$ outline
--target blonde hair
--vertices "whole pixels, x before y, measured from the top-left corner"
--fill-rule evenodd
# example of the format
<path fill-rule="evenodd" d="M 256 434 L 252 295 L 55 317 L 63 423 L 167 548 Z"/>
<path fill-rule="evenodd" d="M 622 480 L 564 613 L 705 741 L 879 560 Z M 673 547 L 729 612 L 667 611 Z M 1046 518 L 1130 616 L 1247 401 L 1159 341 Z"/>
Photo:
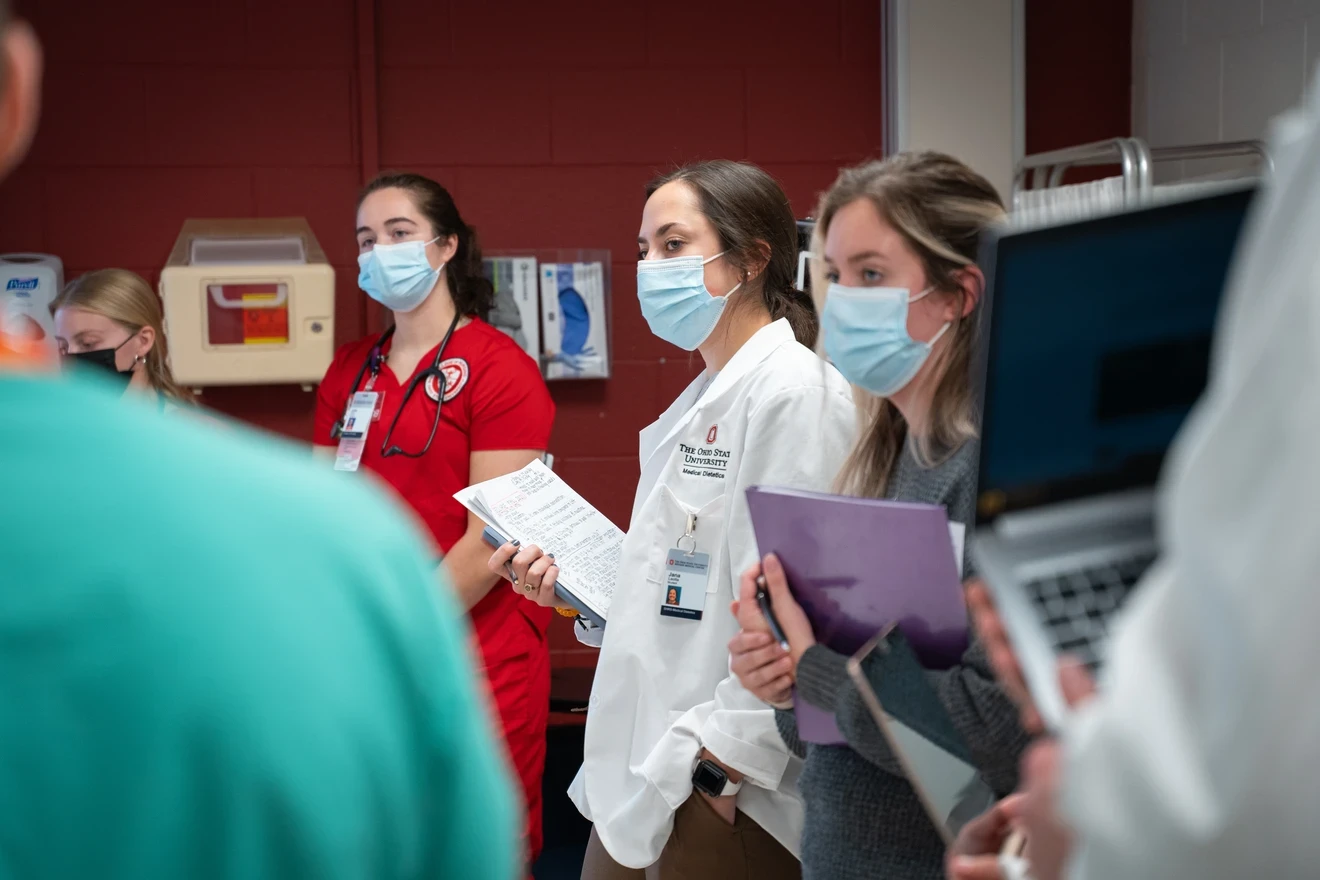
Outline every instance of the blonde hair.
<path fill-rule="evenodd" d="M 981 231 L 1005 216 L 1003 203 L 993 186 L 985 178 L 952 156 L 930 151 L 902 153 L 844 170 L 820 200 L 811 252 L 821 254 L 830 223 L 839 210 L 859 199 L 869 199 L 879 214 L 906 242 L 921 260 L 929 287 L 958 297 L 957 315 L 963 315 L 966 297 L 960 276 L 963 270 L 974 266 Z M 976 312 L 955 319 L 928 380 L 935 386 L 927 432 L 911 438 L 918 461 L 931 466 L 977 436 L 978 422 L 970 372 L 978 325 Z M 908 424 L 891 401 L 856 389 L 859 401 L 860 437 L 837 479 L 837 491 L 858 496 L 881 497 L 888 491 L 893 470 L 908 436 Z M 813 289 L 822 302 L 827 285 L 821 260 L 812 261 Z"/>
<path fill-rule="evenodd" d="M 144 359 L 149 384 L 159 393 L 177 402 L 194 403 L 193 396 L 175 382 L 169 364 L 167 339 L 164 330 L 160 300 L 147 282 L 137 274 L 123 269 L 106 269 L 88 273 L 68 284 L 51 305 L 52 313 L 69 306 L 104 316 L 117 323 L 132 334 L 149 325 L 155 332 L 154 343 Z"/>

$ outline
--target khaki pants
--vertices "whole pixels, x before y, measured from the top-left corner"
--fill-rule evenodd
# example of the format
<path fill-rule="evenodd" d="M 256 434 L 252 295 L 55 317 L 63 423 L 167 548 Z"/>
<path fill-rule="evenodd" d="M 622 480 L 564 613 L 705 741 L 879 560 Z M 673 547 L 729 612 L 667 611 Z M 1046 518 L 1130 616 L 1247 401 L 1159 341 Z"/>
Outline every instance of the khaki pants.
<path fill-rule="evenodd" d="M 591 834 L 581 876 L 582 880 L 731 880 L 799 880 L 801 873 L 800 862 L 767 832 L 741 812 L 736 813 L 735 825 L 729 825 L 700 794 L 694 792 L 675 814 L 673 831 L 658 861 L 644 870 L 622 867 L 609 856 L 593 828 Z"/>

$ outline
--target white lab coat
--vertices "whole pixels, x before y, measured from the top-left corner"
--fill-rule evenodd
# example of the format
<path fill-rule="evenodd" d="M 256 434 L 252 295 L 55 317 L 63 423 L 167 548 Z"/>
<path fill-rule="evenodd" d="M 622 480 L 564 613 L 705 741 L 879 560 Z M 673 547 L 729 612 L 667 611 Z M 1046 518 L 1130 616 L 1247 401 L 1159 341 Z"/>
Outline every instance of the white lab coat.
<path fill-rule="evenodd" d="M 751 485 L 777 485 L 827 491 L 855 440 L 857 425 L 851 389 L 834 368 L 797 343 L 786 320 L 779 320 L 757 332 L 710 381 L 704 372 L 640 438 L 641 474 L 588 709 L 583 766 L 568 792 L 615 862 L 638 869 L 657 861 L 673 827 L 673 813 L 692 793 L 691 776 L 702 746 L 746 776 L 737 807 L 796 855 L 802 826 L 802 806 L 795 786 L 801 762 L 790 754 L 777 731 L 772 709 L 744 689 L 730 673 L 727 644 L 738 628 L 729 607 L 741 573 L 759 558 L 743 492 Z M 711 572 L 701 621 L 660 616 L 665 561 L 685 529 L 688 513 L 697 513 L 696 549 L 711 555 Z M 698 449 L 697 459 L 728 455 L 725 477 L 686 460 L 682 446 Z"/>
<path fill-rule="evenodd" d="M 1296 878 L 1320 876 L 1320 640 L 1320 216 L 1320 137 L 1313 116 L 1286 118 L 1275 130 L 1276 179 L 1257 204 L 1229 284 L 1208 392 L 1174 447 L 1160 504 L 1164 554 L 1121 621 L 1099 697 L 1066 729 L 1062 809 L 1080 837 L 1068 874 L 1079 880 Z"/>

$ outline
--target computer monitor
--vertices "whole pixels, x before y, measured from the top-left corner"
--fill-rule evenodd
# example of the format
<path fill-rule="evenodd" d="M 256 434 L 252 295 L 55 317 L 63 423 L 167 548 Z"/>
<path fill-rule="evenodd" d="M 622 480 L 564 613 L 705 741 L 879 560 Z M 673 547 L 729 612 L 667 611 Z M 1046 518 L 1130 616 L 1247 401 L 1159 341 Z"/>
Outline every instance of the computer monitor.
<path fill-rule="evenodd" d="M 986 237 L 980 261 L 988 282 L 980 364 L 983 414 L 977 519 L 984 524 L 1007 512 L 1154 484 L 1171 441 L 1207 383 L 1211 344 L 1222 292 L 1254 187 L 1241 187 L 1195 198 L 1055 226 L 999 231 Z"/>

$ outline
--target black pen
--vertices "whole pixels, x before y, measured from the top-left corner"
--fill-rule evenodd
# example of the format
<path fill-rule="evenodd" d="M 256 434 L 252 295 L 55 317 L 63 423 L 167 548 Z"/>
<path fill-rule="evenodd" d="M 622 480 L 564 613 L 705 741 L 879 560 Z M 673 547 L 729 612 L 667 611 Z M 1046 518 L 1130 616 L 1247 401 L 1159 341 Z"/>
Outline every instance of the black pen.
<path fill-rule="evenodd" d="M 512 564 L 512 558 L 505 565 L 507 576 L 514 586 L 519 586 L 518 578 Z M 520 548 L 520 542 L 515 540 L 507 542 L 516 548 Z"/>
<path fill-rule="evenodd" d="M 499 549 L 507 543 L 517 548 L 521 546 L 519 541 L 507 539 L 492 527 L 488 526 L 483 530 L 483 540 L 494 549 Z M 518 585 L 517 578 L 510 559 L 505 565 L 505 570 L 508 578 L 514 585 Z"/>
<path fill-rule="evenodd" d="M 763 575 L 756 578 L 756 600 L 762 614 L 766 620 L 772 635 L 779 643 L 783 651 L 789 651 L 789 644 L 774 614 L 770 597 L 768 593 L 766 580 Z"/>

